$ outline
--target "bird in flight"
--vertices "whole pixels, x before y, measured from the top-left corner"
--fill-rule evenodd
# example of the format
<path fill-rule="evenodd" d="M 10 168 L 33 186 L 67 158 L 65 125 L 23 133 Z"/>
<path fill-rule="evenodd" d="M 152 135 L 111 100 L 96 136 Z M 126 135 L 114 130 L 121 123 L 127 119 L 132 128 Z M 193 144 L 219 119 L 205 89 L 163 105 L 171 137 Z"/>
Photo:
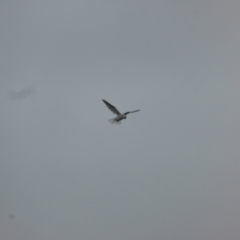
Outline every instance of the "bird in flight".
<path fill-rule="evenodd" d="M 112 105 L 108 102 L 106 100 L 102 99 L 102 100 L 109 109 L 110 110 L 115 114 L 118 115 L 115 118 L 111 119 L 109 119 L 110 124 L 111 123 L 119 124 L 122 122 L 120 121 L 127 118 L 126 115 L 130 113 L 139 112 L 140 110 L 129 111 L 124 113 L 123 114 L 118 111 L 116 107 Z"/>

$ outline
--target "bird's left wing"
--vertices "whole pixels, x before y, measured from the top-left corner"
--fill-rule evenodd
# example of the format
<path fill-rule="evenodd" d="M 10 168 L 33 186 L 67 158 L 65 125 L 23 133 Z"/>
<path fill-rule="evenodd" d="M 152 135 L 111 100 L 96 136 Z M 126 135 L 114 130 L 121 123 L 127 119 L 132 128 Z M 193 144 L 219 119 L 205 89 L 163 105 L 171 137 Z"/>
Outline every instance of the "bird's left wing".
<path fill-rule="evenodd" d="M 105 100 L 103 98 L 102 100 L 106 105 L 109 109 L 110 110 L 114 113 L 118 115 L 122 114 L 117 110 L 117 108 L 112 105 Z"/>
<path fill-rule="evenodd" d="M 132 111 L 129 111 L 123 114 L 126 115 L 130 113 L 139 112 L 141 110 L 136 110 Z"/>

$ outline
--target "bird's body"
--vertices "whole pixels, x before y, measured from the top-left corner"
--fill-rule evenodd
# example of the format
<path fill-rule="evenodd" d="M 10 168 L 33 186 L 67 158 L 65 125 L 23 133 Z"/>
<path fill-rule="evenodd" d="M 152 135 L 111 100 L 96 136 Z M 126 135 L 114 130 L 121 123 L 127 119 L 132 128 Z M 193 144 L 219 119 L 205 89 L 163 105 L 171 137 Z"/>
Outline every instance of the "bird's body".
<path fill-rule="evenodd" d="M 126 116 L 123 114 L 121 114 L 112 119 L 109 119 L 109 122 L 112 123 L 120 124 L 121 122 L 121 120 L 126 119 Z"/>
<path fill-rule="evenodd" d="M 103 98 L 102 100 L 109 109 L 110 110 L 117 115 L 115 118 L 111 119 L 109 119 L 109 122 L 119 124 L 122 122 L 120 121 L 127 118 L 126 116 L 127 114 L 137 112 L 141 110 L 136 110 L 123 113 L 123 114 L 118 111 L 117 108 L 112 105 L 105 100 Z"/>

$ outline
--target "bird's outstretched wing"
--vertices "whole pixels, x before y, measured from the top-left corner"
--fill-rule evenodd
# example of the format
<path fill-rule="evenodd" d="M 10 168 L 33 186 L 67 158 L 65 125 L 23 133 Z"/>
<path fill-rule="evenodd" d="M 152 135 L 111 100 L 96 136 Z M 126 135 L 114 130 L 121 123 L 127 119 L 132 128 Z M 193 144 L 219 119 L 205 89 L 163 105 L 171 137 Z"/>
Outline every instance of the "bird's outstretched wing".
<path fill-rule="evenodd" d="M 110 110 L 114 113 L 118 115 L 122 114 L 117 110 L 117 108 L 112 105 L 105 100 L 103 98 L 102 100 L 106 105 L 109 109 Z"/>
<path fill-rule="evenodd" d="M 141 110 L 136 110 L 132 111 L 129 111 L 123 114 L 126 115 L 130 113 L 139 112 Z"/>

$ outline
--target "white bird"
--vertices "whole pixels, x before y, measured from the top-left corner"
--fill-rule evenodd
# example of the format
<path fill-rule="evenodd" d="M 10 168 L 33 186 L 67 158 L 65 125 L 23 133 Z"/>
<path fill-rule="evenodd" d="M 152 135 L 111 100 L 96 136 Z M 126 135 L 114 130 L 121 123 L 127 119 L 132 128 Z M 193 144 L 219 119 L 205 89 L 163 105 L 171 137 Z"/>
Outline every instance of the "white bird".
<path fill-rule="evenodd" d="M 102 99 L 102 100 L 106 105 L 109 109 L 110 110 L 117 115 L 115 118 L 111 119 L 109 119 L 110 124 L 111 123 L 119 124 L 122 122 L 120 121 L 127 118 L 126 115 L 130 113 L 139 112 L 140 110 L 129 111 L 122 114 L 118 111 L 116 107 L 115 107 L 106 101 L 107 100 Z"/>

